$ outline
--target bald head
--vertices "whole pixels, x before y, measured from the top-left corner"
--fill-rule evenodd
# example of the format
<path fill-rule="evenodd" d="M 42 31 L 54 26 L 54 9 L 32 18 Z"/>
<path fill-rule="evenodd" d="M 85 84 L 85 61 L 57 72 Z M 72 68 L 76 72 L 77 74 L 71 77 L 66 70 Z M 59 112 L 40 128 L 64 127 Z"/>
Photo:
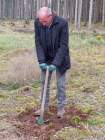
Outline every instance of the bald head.
<path fill-rule="evenodd" d="M 44 26 L 49 26 L 52 22 L 53 18 L 52 14 L 52 10 L 50 8 L 46 7 L 43 7 L 39 9 L 37 13 L 37 17 L 39 18 L 40 23 Z"/>
<path fill-rule="evenodd" d="M 37 13 L 37 17 L 39 18 L 44 17 L 51 15 L 52 15 L 52 10 L 50 8 L 46 7 L 43 7 L 39 9 Z"/>

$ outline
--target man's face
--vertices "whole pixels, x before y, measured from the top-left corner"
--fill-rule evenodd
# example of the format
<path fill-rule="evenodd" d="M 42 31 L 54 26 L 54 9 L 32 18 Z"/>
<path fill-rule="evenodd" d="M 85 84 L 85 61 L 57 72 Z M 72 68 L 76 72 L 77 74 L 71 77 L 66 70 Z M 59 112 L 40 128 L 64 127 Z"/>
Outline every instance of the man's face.
<path fill-rule="evenodd" d="M 44 26 L 49 26 L 51 24 L 52 20 L 52 15 L 48 15 L 50 16 L 43 16 L 39 18 L 39 22 Z"/>

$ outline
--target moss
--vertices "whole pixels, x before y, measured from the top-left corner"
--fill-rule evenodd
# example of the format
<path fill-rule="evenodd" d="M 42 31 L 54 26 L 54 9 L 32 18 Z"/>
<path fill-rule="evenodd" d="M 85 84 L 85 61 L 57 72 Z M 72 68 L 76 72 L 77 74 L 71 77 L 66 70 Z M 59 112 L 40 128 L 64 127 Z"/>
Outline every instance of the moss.
<path fill-rule="evenodd" d="M 7 99 L 9 96 L 1 94 L 0 95 L 0 100 Z"/>
<path fill-rule="evenodd" d="M 95 117 L 91 119 L 90 119 L 87 121 L 89 125 L 101 125 L 101 124 L 105 125 L 105 118 L 101 116 L 97 116 L 99 117 Z"/>
<path fill-rule="evenodd" d="M 34 82 L 30 85 L 34 88 L 35 88 L 35 89 L 40 87 L 41 85 L 40 81 L 39 80 Z"/>
<path fill-rule="evenodd" d="M 86 106 L 80 110 L 84 113 L 90 114 L 93 114 L 93 110 L 90 106 Z"/>
<path fill-rule="evenodd" d="M 73 115 L 71 119 L 70 117 L 70 123 L 72 123 L 72 124 L 77 126 L 78 125 L 80 124 L 81 120 L 81 118 L 79 116 L 75 115 L 74 117 Z"/>
<path fill-rule="evenodd" d="M 15 90 L 20 88 L 20 85 L 17 83 L 12 83 L 8 85 L 8 90 Z"/>
<path fill-rule="evenodd" d="M 50 122 L 48 125 L 49 130 L 50 129 L 54 128 L 54 124 Z"/>

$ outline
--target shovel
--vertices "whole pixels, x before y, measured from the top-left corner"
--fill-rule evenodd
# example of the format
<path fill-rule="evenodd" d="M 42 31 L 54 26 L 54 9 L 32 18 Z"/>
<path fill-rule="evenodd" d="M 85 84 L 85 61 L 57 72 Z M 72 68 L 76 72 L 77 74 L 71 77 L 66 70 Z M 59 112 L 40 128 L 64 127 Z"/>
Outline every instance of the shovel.
<path fill-rule="evenodd" d="M 45 123 L 49 121 L 50 120 L 44 120 L 44 109 L 46 96 L 47 88 L 48 83 L 49 71 L 49 67 L 47 67 L 46 71 L 46 75 L 45 80 L 43 94 L 41 95 L 43 95 L 42 99 L 41 108 L 39 119 L 38 117 L 36 123 L 39 125 L 43 125 Z"/>

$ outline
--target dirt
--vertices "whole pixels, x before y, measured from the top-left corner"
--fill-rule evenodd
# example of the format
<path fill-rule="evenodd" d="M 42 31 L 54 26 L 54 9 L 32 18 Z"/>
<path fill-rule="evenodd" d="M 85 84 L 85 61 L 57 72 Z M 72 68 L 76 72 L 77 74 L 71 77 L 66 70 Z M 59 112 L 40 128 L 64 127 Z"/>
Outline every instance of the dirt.
<path fill-rule="evenodd" d="M 62 128 L 71 126 L 77 128 L 82 129 L 86 129 L 78 122 L 80 121 L 84 121 L 88 119 L 89 118 L 89 114 L 85 113 L 78 109 L 74 106 L 66 108 L 66 112 L 64 117 L 61 119 L 62 118 L 57 118 L 57 111 L 55 107 L 53 106 L 51 106 L 49 112 L 44 114 L 44 120 L 50 119 L 48 120 L 51 120 L 43 125 L 38 125 L 36 122 L 37 118 L 34 114 L 35 110 L 29 110 L 26 112 L 20 114 L 16 117 L 13 119 L 12 117 L 12 120 L 15 120 L 15 122 L 21 122 L 19 123 L 15 123 L 14 126 L 16 127 L 17 131 L 17 132 L 20 136 L 22 135 L 29 138 L 32 137 L 37 138 L 39 140 L 50 140 L 51 137 L 56 134 L 56 132 L 62 129 Z"/>

